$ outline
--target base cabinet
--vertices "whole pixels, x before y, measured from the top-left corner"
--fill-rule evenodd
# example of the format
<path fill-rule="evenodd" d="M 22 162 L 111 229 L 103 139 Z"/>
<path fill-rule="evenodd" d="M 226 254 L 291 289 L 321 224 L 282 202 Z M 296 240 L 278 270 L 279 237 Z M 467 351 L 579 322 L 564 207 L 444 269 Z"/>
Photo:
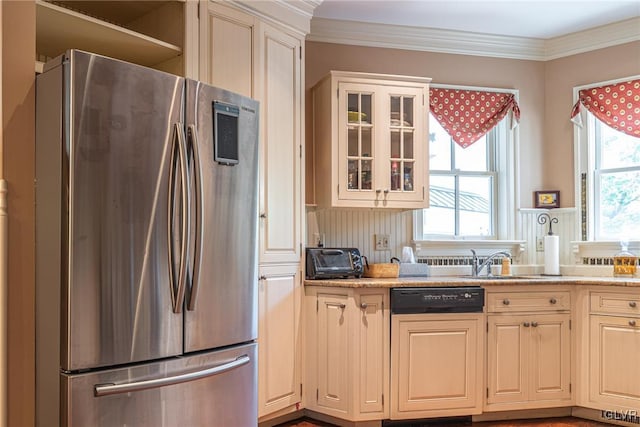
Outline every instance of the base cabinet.
<path fill-rule="evenodd" d="M 391 419 L 408 419 L 479 414 L 482 408 L 482 383 L 484 340 L 482 314 L 408 314 L 392 316 L 391 373 Z"/>
<path fill-rule="evenodd" d="M 492 411 L 558 407 L 571 405 L 571 339 L 570 326 L 571 316 L 569 312 L 570 302 L 569 292 L 544 292 L 488 293 L 488 306 L 490 311 L 487 318 L 487 385 L 485 410 Z M 558 312 L 553 312 L 555 307 L 559 308 Z"/>
<path fill-rule="evenodd" d="M 640 403 L 640 294 L 623 293 L 591 292 L 590 334 L 589 399 L 599 405 L 599 409 L 621 412 L 639 410 Z"/>
<path fill-rule="evenodd" d="M 258 286 L 259 315 L 258 330 L 258 415 L 261 417 L 300 403 L 302 383 L 301 376 L 302 357 L 301 336 L 301 313 L 302 289 L 299 265 L 290 266 L 261 266 L 260 271 L 260 278 Z"/>
<path fill-rule="evenodd" d="M 307 328 L 307 374 L 305 390 L 310 394 L 306 396 L 307 408 L 316 412 L 351 421 L 379 420 L 389 417 L 384 395 L 388 396 L 389 350 L 388 289 L 357 289 L 327 288 L 307 286 L 305 301 Z"/>

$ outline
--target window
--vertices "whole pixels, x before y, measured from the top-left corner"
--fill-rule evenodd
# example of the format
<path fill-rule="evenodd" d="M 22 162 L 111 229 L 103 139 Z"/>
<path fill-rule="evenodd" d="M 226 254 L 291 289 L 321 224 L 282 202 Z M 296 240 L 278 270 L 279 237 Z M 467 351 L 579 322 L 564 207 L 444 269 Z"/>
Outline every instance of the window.
<path fill-rule="evenodd" d="M 588 173 L 589 191 L 587 195 L 588 210 L 592 213 L 586 218 L 593 218 L 589 226 L 593 240 L 640 240 L 640 139 L 615 130 L 594 117 L 591 113 L 587 113 L 587 128 L 586 132 L 589 164 Z"/>
<path fill-rule="evenodd" d="M 516 217 L 515 212 L 518 193 L 516 185 L 518 145 L 518 129 L 515 124 L 519 118 L 519 109 L 517 105 L 518 92 L 514 90 L 436 85 L 432 85 L 433 95 L 430 100 L 434 114 L 445 115 L 463 113 L 456 107 L 447 107 L 448 102 L 458 105 L 464 102 L 465 118 L 461 121 L 473 123 L 478 118 L 486 125 L 484 118 L 501 121 L 477 141 L 463 148 L 456 143 L 433 115 L 429 115 L 429 134 L 430 208 L 414 210 L 414 239 L 416 243 L 423 241 L 422 246 L 444 240 L 460 240 L 475 241 L 474 248 L 482 247 L 477 240 L 486 240 L 488 247 L 496 246 L 488 240 L 503 240 L 515 239 Z M 468 136 L 465 129 L 453 126 L 449 131 Z M 464 92 L 468 98 L 459 97 L 460 92 Z M 496 105 L 497 110 L 484 110 Z"/>
<path fill-rule="evenodd" d="M 452 141 L 436 120 L 430 117 L 429 127 L 430 137 L 429 147 L 430 165 L 430 208 L 414 211 L 414 240 L 464 239 L 468 240 L 511 239 L 515 238 L 515 159 L 516 153 L 515 136 L 516 132 L 509 129 L 507 117 L 481 139 L 470 146 L 463 149 Z"/>
<path fill-rule="evenodd" d="M 495 151 L 495 129 L 470 146 L 464 149 L 455 143 L 434 117 L 430 115 L 430 145 L 429 149 L 430 191 L 430 207 L 423 212 L 423 233 L 430 236 L 455 237 L 470 237 L 495 238 L 495 200 L 497 196 L 497 189 Z"/>

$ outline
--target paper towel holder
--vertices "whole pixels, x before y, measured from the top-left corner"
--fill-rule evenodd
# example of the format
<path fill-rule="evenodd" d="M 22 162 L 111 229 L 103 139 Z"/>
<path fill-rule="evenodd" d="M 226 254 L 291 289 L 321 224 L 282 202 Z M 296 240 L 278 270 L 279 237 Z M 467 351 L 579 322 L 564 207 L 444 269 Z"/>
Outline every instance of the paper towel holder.
<path fill-rule="evenodd" d="M 547 235 L 553 235 L 552 224 L 554 223 L 558 223 L 558 218 L 554 217 L 555 218 L 551 218 L 549 214 L 545 213 L 540 213 L 537 218 L 537 222 L 542 225 L 546 224 L 548 222 L 549 224 L 548 231 Z"/>
<path fill-rule="evenodd" d="M 545 238 L 545 263 L 543 276 L 560 276 L 559 270 L 558 249 L 558 236 L 553 234 L 552 225 L 559 222 L 557 218 L 552 218 L 548 213 L 540 213 L 537 218 L 537 222 L 542 225 L 549 223 L 548 232 Z M 547 255 L 547 245 L 553 243 L 555 250 L 551 250 Z"/>

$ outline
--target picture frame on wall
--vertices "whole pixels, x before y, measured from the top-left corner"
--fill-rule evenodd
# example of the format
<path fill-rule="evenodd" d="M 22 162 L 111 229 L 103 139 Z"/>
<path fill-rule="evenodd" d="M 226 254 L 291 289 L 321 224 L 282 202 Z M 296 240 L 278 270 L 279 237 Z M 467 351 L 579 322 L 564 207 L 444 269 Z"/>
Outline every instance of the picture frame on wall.
<path fill-rule="evenodd" d="M 534 207 L 546 209 L 551 208 L 558 208 L 560 205 L 560 192 L 555 190 L 551 191 L 534 191 Z"/>

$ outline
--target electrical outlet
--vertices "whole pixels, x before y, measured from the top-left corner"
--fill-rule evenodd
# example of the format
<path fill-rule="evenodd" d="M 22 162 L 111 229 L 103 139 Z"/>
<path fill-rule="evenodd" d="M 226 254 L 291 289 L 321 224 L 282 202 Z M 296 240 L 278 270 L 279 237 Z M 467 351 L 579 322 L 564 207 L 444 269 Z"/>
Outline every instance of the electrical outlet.
<path fill-rule="evenodd" d="M 380 251 L 390 250 L 389 241 L 389 235 L 387 234 L 374 234 L 375 248 L 375 250 Z"/>
<path fill-rule="evenodd" d="M 537 237 L 536 240 L 536 251 L 539 252 L 543 252 L 544 250 L 544 238 L 542 237 Z"/>

